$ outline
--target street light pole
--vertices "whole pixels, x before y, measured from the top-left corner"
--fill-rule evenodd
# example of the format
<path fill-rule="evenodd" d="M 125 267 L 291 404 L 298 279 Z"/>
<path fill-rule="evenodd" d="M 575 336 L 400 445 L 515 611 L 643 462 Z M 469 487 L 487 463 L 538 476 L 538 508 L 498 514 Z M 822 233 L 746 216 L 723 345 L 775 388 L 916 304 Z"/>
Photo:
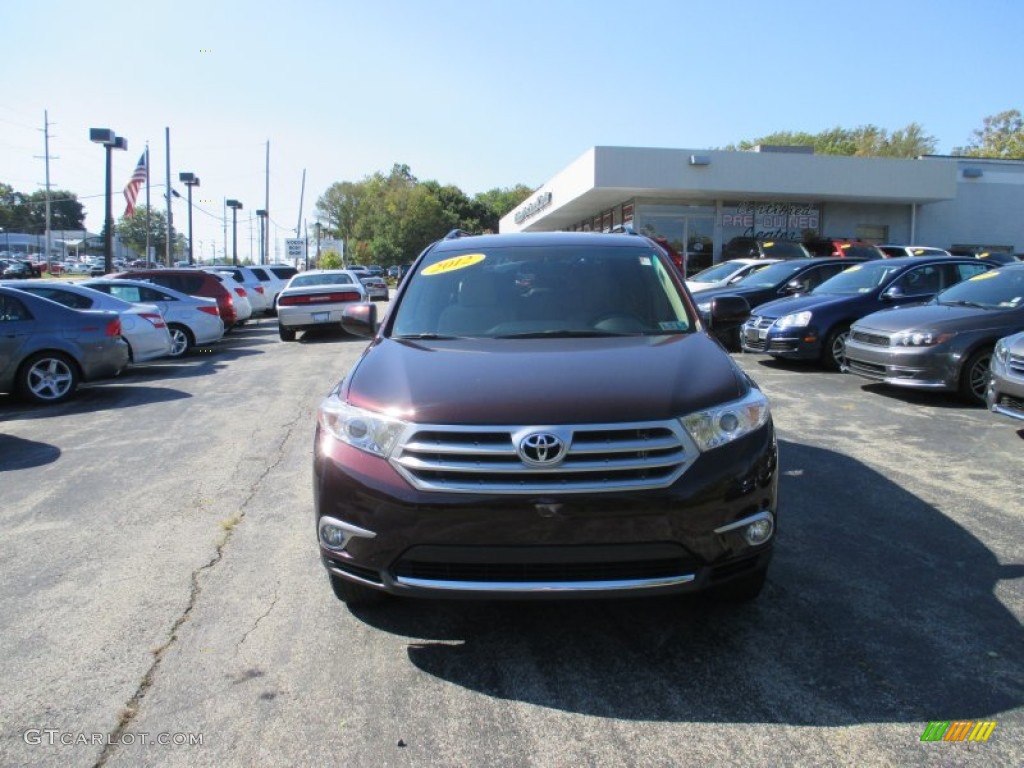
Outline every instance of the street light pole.
<path fill-rule="evenodd" d="M 321 224 L 318 220 L 315 224 L 316 236 L 317 240 L 316 251 L 316 260 L 317 268 L 320 269 L 321 241 Z"/>
<path fill-rule="evenodd" d="M 233 213 L 233 263 L 236 267 L 238 264 L 237 251 L 237 211 L 243 208 L 242 202 L 232 199 L 226 200 L 226 205 L 232 209 Z"/>
<path fill-rule="evenodd" d="M 265 224 L 267 213 L 266 209 L 258 209 L 256 212 L 259 222 L 259 262 L 261 265 L 267 263 L 264 232 Z"/>
<path fill-rule="evenodd" d="M 189 172 L 181 172 L 178 179 L 187 186 L 188 192 L 188 258 L 190 267 L 194 265 L 193 240 L 193 186 L 200 186 L 200 178 Z"/>
<path fill-rule="evenodd" d="M 104 247 L 105 259 L 104 268 L 106 273 L 113 272 L 113 224 L 111 179 L 112 173 L 112 166 L 111 149 L 127 150 L 127 140 L 123 137 L 116 136 L 114 131 L 110 129 L 98 129 L 92 128 L 90 132 L 90 140 L 95 143 L 101 143 L 105 148 L 106 159 L 105 202 L 105 220 Z"/>

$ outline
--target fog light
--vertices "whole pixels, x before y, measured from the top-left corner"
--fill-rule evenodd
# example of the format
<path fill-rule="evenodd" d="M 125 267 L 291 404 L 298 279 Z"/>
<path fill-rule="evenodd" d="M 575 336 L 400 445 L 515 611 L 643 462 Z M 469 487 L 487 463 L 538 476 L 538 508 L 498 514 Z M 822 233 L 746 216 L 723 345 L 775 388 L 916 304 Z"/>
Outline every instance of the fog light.
<path fill-rule="evenodd" d="M 769 516 L 753 523 L 746 527 L 743 532 L 744 538 L 749 545 L 754 546 L 765 543 L 773 534 L 774 526 L 773 519 Z"/>
<path fill-rule="evenodd" d="M 349 535 L 347 531 L 337 526 L 328 523 L 320 525 L 320 536 L 323 543 L 327 548 L 340 550 L 344 548 Z"/>

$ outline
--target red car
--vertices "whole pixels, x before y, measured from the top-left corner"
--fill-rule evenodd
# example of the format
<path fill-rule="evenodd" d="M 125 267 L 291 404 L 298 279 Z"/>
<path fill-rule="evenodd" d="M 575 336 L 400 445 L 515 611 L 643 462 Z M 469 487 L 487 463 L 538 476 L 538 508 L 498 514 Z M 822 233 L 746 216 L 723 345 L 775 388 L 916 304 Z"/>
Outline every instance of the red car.
<path fill-rule="evenodd" d="M 147 270 L 143 269 L 114 274 L 109 277 L 139 280 L 143 280 L 182 292 L 189 295 L 214 298 L 217 302 L 221 318 L 226 329 L 235 325 L 238 320 L 235 304 L 232 295 L 214 275 L 204 271 L 195 269 L 165 269 Z"/>

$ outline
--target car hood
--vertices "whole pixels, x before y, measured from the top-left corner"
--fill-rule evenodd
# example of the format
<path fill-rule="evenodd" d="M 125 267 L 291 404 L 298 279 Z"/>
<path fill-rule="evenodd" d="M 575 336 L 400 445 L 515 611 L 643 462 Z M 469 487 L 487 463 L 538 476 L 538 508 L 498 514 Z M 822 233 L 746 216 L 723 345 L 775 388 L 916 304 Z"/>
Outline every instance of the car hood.
<path fill-rule="evenodd" d="M 702 332 L 683 335 L 572 339 L 460 339 L 424 342 L 382 339 L 371 345 L 341 387 L 341 396 L 353 405 L 396 414 L 420 423 L 451 424 L 563 424 L 665 420 L 741 397 L 749 386 L 743 373 L 717 343 Z"/>
<path fill-rule="evenodd" d="M 807 295 L 786 297 L 768 302 L 757 307 L 752 313 L 759 316 L 771 318 L 776 318 L 792 313 L 823 308 L 848 302 L 863 297 L 859 295 L 833 295 L 829 294 L 815 295 Z"/>
<path fill-rule="evenodd" d="M 855 325 L 859 329 L 890 333 L 908 330 L 921 330 L 932 329 L 945 331 L 978 330 L 1006 326 L 1012 331 L 1024 324 L 1024 313 L 1021 309 L 1011 310 L 985 309 L 974 307 L 933 304 L 891 308 L 873 313 L 859 320 Z"/>

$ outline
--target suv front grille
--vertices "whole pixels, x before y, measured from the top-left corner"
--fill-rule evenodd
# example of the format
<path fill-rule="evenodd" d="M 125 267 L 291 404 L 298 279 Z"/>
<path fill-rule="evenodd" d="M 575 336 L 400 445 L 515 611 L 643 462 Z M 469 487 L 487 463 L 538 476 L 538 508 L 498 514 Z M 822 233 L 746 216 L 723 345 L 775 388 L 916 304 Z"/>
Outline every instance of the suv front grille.
<path fill-rule="evenodd" d="M 520 426 L 489 427 L 416 425 L 406 432 L 390 459 L 393 465 L 416 489 L 437 492 L 514 494 L 616 492 L 667 487 L 677 480 L 698 455 L 698 450 L 679 422 L 665 422 L 528 428 Z M 549 466 L 530 465 L 520 457 L 514 439 L 532 431 L 566 435 L 567 450 L 561 460 Z"/>

